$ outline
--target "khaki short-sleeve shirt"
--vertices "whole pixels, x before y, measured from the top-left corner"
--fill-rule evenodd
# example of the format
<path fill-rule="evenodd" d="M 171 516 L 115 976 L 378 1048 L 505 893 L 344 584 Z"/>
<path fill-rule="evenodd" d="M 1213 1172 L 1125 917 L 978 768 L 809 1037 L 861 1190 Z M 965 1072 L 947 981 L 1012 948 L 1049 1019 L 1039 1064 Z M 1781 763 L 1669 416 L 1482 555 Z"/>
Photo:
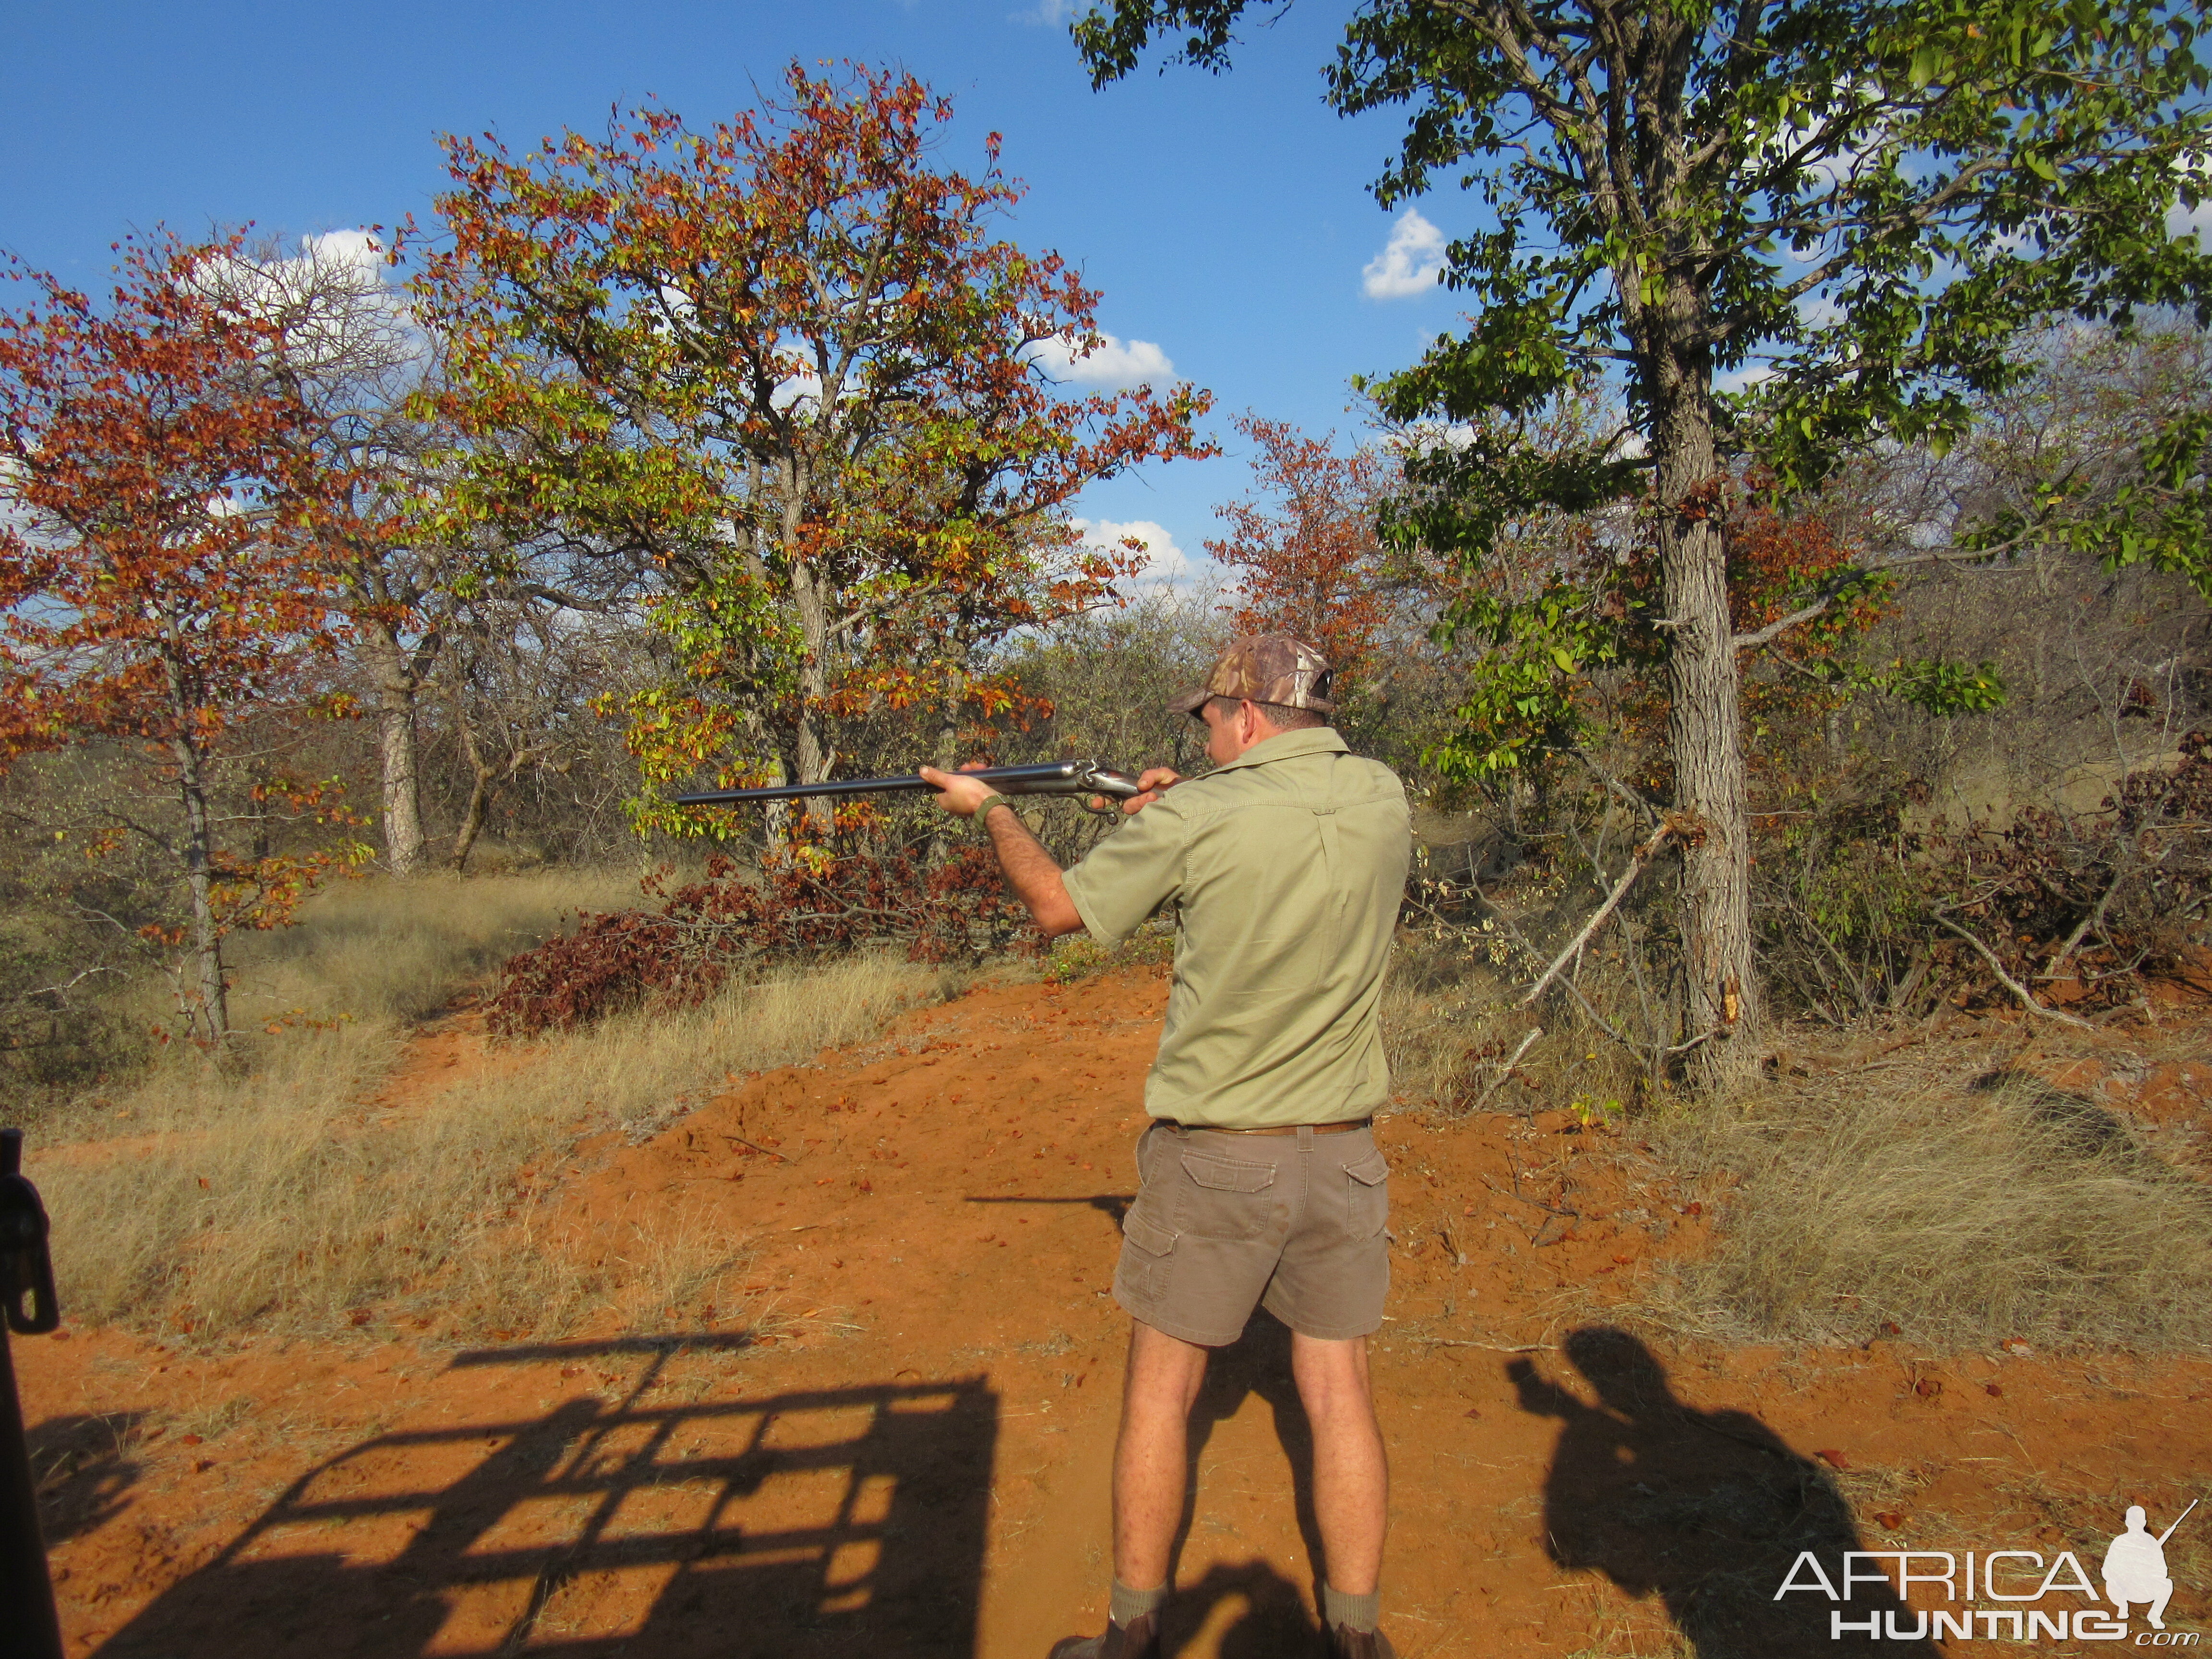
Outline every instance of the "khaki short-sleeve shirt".
<path fill-rule="evenodd" d="M 1147 1079 L 1146 1103 L 1152 1116 L 1232 1128 L 1323 1122 L 1366 1115 L 1388 1100 L 1389 1078 L 1376 1018 L 1382 978 L 1410 860 L 1410 811 L 1402 784 L 1385 766 L 1350 754 L 1334 730 L 1309 728 L 1273 736 L 1208 775 L 1181 783 L 1129 819 L 1066 874 L 1066 886 L 1089 933 L 1104 944 L 1118 944 L 1164 906 L 1179 910 L 1172 987 L 1159 1052 Z"/>

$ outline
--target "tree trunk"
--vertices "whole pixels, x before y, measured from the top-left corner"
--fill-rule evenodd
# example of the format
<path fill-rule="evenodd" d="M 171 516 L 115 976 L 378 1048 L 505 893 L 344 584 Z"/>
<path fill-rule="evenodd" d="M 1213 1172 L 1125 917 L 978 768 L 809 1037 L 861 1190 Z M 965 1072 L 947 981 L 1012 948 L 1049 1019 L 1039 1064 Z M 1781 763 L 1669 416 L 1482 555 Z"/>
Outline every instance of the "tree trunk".
<path fill-rule="evenodd" d="M 1654 437 L 1662 588 L 1671 646 L 1668 659 L 1668 729 L 1676 805 L 1692 817 L 1683 853 L 1683 916 L 1688 1039 L 1705 1039 L 1697 1065 L 1710 1082 L 1741 1075 L 1757 1064 L 1753 1042 L 1761 1015 L 1750 930 L 1745 767 L 1741 745 L 1739 672 L 1726 584 L 1724 477 L 1717 459 L 1712 427 L 1710 353 L 1700 347 L 1667 356 L 1659 367 Z"/>
<path fill-rule="evenodd" d="M 963 707 L 968 653 L 963 641 L 948 647 L 948 655 L 951 657 L 954 682 L 945 690 L 939 711 L 939 724 L 931 763 L 942 772 L 954 769 L 959 763 L 958 741 L 961 714 Z M 952 839 L 949 823 L 934 823 L 926 856 L 930 869 L 940 868 L 951 857 Z"/>
<path fill-rule="evenodd" d="M 827 781 L 835 759 L 824 727 L 831 678 L 830 655 L 834 644 L 827 599 L 817 577 L 802 557 L 790 556 L 790 584 L 801 634 L 795 755 L 798 784 Z M 823 797 L 807 799 L 803 808 L 810 830 L 826 836 L 833 823 L 833 804 Z M 785 511 L 785 548 L 796 546 L 802 485 L 794 478 Z"/>
<path fill-rule="evenodd" d="M 379 726 L 383 830 L 388 872 L 402 878 L 416 874 L 424 863 L 425 844 L 420 808 L 416 707 L 419 678 L 413 657 L 390 628 L 374 621 L 362 630 L 362 650 L 372 669 Z"/>
<path fill-rule="evenodd" d="M 181 849 L 191 907 L 191 935 L 199 1018 L 204 1020 L 210 1042 L 219 1048 L 227 1043 L 229 1030 L 221 930 L 212 902 L 212 835 L 201 753 L 187 738 L 173 738 L 169 746 L 176 763 L 179 796 L 186 825 Z"/>
<path fill-rule="evenodd" d="M 483 761 L 471 725 L 457 702 L 453 712 L 456 728 L 472 775 L 471 794 L 461 823 L 456 832 L 450 860 L 452 869 L 458 874 L 464 871 L 468 856 L 486 821 L 491 791 L 491 772 Z"/>

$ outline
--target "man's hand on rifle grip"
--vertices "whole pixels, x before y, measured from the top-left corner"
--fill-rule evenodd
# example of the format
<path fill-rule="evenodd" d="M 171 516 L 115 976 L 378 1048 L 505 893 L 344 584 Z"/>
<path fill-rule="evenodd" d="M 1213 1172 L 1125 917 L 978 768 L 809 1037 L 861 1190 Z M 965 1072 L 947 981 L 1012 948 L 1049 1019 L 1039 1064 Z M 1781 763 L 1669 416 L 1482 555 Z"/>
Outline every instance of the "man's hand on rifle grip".
<path fill-rule="evenodd" d="M 1158 799 L 1164 791 L 1182 781 L 1181 775 L 1169 767 L 1152 767 L 1139 774 L 1139 781 L 1143 793 L 1115 803 L 1098 796 L 1091 797 L 1089 805 L 1093 811 L 1105 811 L 1116 805 L 1124 815 L 1133 815 Z"/>

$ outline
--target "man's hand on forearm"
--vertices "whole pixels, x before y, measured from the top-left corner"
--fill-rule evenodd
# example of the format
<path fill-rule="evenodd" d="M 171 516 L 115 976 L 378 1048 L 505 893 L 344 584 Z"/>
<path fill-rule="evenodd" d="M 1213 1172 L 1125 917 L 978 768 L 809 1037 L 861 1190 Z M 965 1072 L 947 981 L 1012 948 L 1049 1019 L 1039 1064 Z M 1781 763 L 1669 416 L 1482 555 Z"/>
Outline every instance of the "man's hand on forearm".
<path fill-rule="evenodd" d="M 1065 886 L 1060 867 L 1012 810 L 991 812 L 985 823 L 1006 878 L 1030 912 L 1037 927 L 1048 939 L 1080 930 L 1084 924 Z M 939 792 L 936 802 L 955 816 L 969 818 L 994 799 L 1003 799 L 978 780 L 926 767 L 919 774 Z"/>
<path fill-rule="evenodd" d="M 935 803 L 958 817 L 970 818 L 981 805 L 998 794 L 988 783 L 961 773 L 948 773 L 926 766 L 919 768 L 919 775 L 939 791 Z"/>

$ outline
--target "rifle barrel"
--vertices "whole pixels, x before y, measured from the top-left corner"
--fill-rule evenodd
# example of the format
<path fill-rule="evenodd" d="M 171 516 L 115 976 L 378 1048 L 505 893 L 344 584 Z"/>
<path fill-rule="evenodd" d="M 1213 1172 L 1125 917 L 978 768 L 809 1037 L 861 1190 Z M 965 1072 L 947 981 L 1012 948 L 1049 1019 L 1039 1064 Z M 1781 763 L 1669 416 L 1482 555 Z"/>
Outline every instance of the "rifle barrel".
<path fill-rule="evenodd" d="M 1098 794 L 1126 799 L 1139 793 L 1134 779 L 1091 760 L 981 769 L 965 775 L 988 783 L 999 793 L 1008 794 Z M 702 792 L 673 798 L 672 804 L 680 806 L 715 805 L 837 795 L 933 790 L 933 787 L 917 775 L 910 774 L 806 784 L 787 784 L 744 789 Z"/>
<path fill-rule="evenodd" d="M 672 805 L 684 806 L 732 804 L 747 801 L 765 801 L 836 795 L 917 791 L 928 787 L 918 775 L 900 775 L 823 782 L 808 785 L 781 785 L 744 789 L 698 793 L 673 798 Z"/>
<path fill-rule="evenodd" d="M 2158 1536 L 2157 1541 L 2161 1547 L 2188 1515 L 2197 1506 L 2199 1500 L 2192 1499 L 2188 1506 L 2166 1530 Z"/>

